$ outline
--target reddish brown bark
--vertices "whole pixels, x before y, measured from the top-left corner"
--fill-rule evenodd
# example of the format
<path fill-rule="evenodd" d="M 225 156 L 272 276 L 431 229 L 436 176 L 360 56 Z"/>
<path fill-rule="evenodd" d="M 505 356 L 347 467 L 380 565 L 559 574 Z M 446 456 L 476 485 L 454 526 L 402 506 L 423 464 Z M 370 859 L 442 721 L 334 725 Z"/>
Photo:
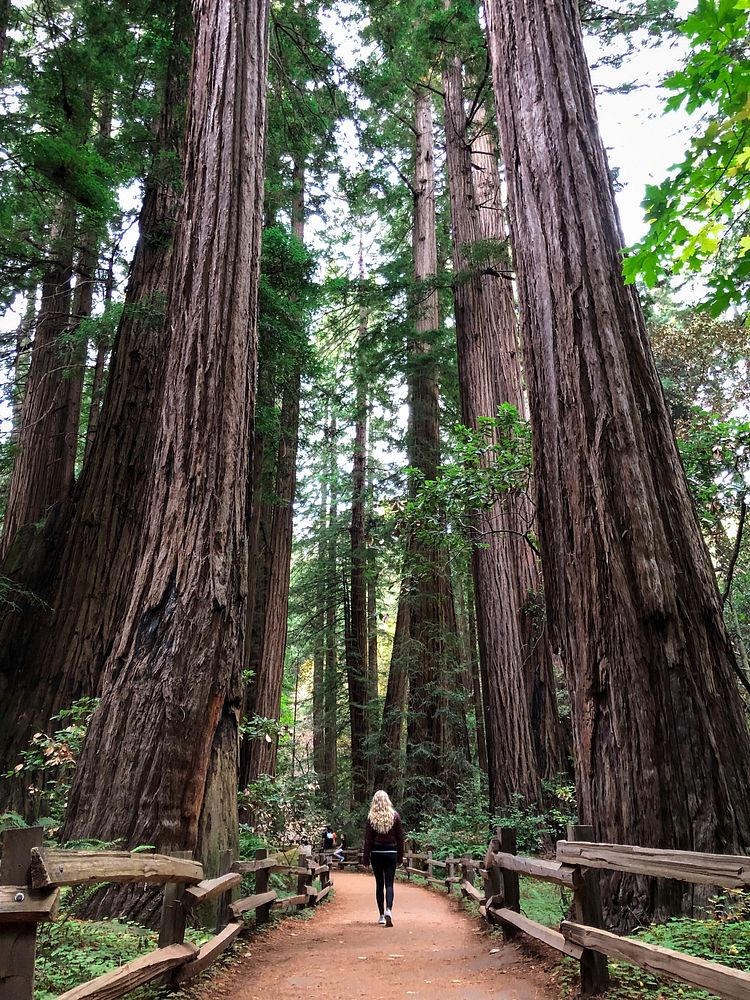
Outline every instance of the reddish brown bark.
<path fill-rule="evenodd" d="M 263 615 L 262 642 L 255 676 L 251 679 L 246 711 L 249 717 L 279 719 L 287 634 L 288 604 L 293 526 L 293 506 L 296 489 L 296 463 L 299 427 L 300 377 L 298 370 L 285 391 L 282 405 L 279 447 L 277 452 L 275 494 L 270 510 L 268 546 L 264 561 L 267 569 L 267 577 L 263 591 Z M 243 786 L 254 781 L 261 774 L 275 774 L 277 741 L 257 740 L 248 741 L 240 780 Z"/>
<path fill-rule="evenodd" d="M 366 494 L 367 404 L 366 391 L 361 365 L 361 348 L 357 353 L 355 377 L 355 433 L 353 449 L 351 518 L 350 533 L 350 628 L 346 659 L 351 735 L 352 795 L 355 803 L 362 804 L 370 797 L 372 778 L 369 764 L 370 714 L 370 686 L 368 676 L 368 636 L 366 562 L 366 523 L 365 512 Z M 364 314 L 360 321 L 360 343 L 366 331 L 367 320 Z"/>
<path fill-rule="evenodd" d="M 293 530 L 293 508 L 296 490 L 296 465 L 299 435 L 301 376 L 300 360 L 296 358 L 284 389 L 279 420 L 279 442 L 275 458 L 275 480 L 272 500 L 268 503 L 264 496 L 264 443 L 260 434 L 255 437 L 253 474 L 251 478 L 255 509 L 251 516 L 249 547 L 252 584 L 248 589 L 255 611 L 248 663 L 253 673 L 248 688 L 245 709 L 246 715 L 279 720 L 287 636 L 289 588 Z M 276 766 L 277 740 L 244 740 L 241 751 L 240 783 L 243 788 L 261 774 L 275 774 Z M 305 171 L 301 162 L 295 161 L 293 172 L 292 222 L 295 235 L 303 244 L 305 231 Z"/>
<path fill-rule="evenodd" d="M 61 341 L 70 321 L 75 213 L 71 202 L 61 202 L 50 238 L 50 258 L 42 283 L 42 294 L 33 343 L 16 458 L 11 476 L 0 554 L 5 558 L 21 529 L 29 529 L 45 519 L 51 507 L 65 499 L 73 486 L 77 437 L 70 435 L 71 389 L 68 373 L 70 353 Z"/>
<path fill-rule="evenodd" d="M 405 577 L 401 584 L 391 658 L 380 733 L 380 741 L 375 762 L 374 783 L 376 788 L 384 788 L 397 800 L 402 800 L 405 774 L 404 759 L 404 741 L 408 693 L 408 668 L 410 652 L 409 620 L 411 603 L 409 593 L 410 581 Z"/>
<path fill-rule="evenodd" d="M 337 537 L 338 515 L 336 480 L 336 456 L 337 422 L 336 415 L 332 414 L 326 429 L 328 448 L 328 473 L 330 486 L 330 501 L 328 513 L 328 528 L 324 579 L 325 583 L 325 659 L 324 682 L 325 718 L 325 745 L 324 790 L 327 800 L 332 803 L 335 799 L 337 788 L 337 761 L 338 715 L 337 711 L 338 689 L 338 647 L 337 638 L 338 550 Z"/>
<path fill-rule="evenodd" d="M 579 803 L 581 821 L 593 824 L 598 840 L 733 854 L 750 846 L 750 801 L 746 793 L 750 743 L 732 668 L 732 657 L 711 562 L 697 524 L 635 290 L 622 284 L 620 235 L 606 155 L 600 137 L 576 4 L 571 0 L 488 0 L 486 5 L 502 151 L 506 165 L 533 430 L 539 525 L 549 623 L 566 670 L 571 693 Z M 672 910 L 681 904 L 678 883 L 639 883 L 618 877 L 608 882 L 608 903 L 617 905 L 621 926 Z"/>
<path fill-rule="evenodd" d="M 487 774 L 488 770 L 488 757 L 485 726 L 484 721 L 484 704 L 481 683 L 481 675 L 477 644 L 476 618 L 474 609 L 470 608 L 468 614 L 469 661 L 471 673 L 472 691 L 475 718 L 478 764 L 481 771 Z"/>
<path fill-rule="evenodd" d="M 117 644 L 105 667 L 102 697 L 78 765 L 65 826 L 65 837 L 120 837 L 127 843 L 153 843 L 161 849 L 193 849 L 212 868 L 218 850 L 236 846 L 237 753 L 246 577 L 246 507 L 247 461 L 257 359 L 257 293 L 260 251 L 267 56 L 267 6 L 264 0 L 195 0 L 195 38 L 187 119 L 185 187 L 173 252 L 167 311 L 170 338 L 154 451 L 154 473 L 143 520 L 144 538 L 134 577 L 131 600 Z"/>
<path fill-rule="evenodd" d="M 409 718 L 408 723 L 407 766 L 411 780 L 406 792 L 411 795 L 413 810 L 426 806 L 433 796 L 443 801 L 455 792 L 458 767 L 457 749 L 461 744 L 461 713 L 455 704 L 456 686 L 449 664 L 455 662 L 456 629 L 447 558 L 434 542 L 424 540 L 416 531 L 408 546 L 412 559 L 412 585 L 410 592 Z M 408 448 L 410 465 L 431 481 L 437 477 L 440 451 L 439 392 L 433 339 L 439 326 L 439 305 L 436 285 L 437 255 L 432 107 L 428 92 L 420 88 L 415 94 L 415 124 L 416 146 L 413 198 L 414 319 L 415 338 L 410 351 Z"/>
<path fill-rule="evenodd" d="M 25 311 L 17 330 L 15 344 L 15 354 L 13 364 L 13 381 L 11 402 L 12 410 L 12 426 L 10 438 L 13 443 L 17 445 L 20 434 L 30 355 L 32 345 L 36 314 L 36 302 L 37 290 L 35 286 L 27 294 Z"/>
<path fill-rule="evenodd" d="M 132 572 L 143 528 L 142 515 L 154 440 L 154 408 L 161 385 L 163 302 L 168 274 L 171 232 L 179 195 L 159 162 L 147 180 L 138 242 L 112 360 L 99 430 L 73 497 L 33 540 L 34 544 L 11 552 L 2 569 L 24 591 L 30 591 L 43 600 L 31 602 L 20 593 L 13 606 L 3 604 L 0 622 L 0 766 L 12 768 L 33 732 L 47 729 L 51 716 L 83 695 L 97 694 L 101 673 L 129 599 Z M 188 5 L 182 3 L 176 19 L 175 40 L 155 143 L 157 161 L 178 155 L 181 147 L 182 105 L 188 76 L 182 47 L 190 29 Z M 24 796 L 20 787 L 13 791 L 13 804 L 23 809 Z"/>
<path fill-rule="evenodd" d="M 557 717 L 551 657 L 544 633 L 534 629 L 528 606 L 541 588 L 532 547 L 525 536 L 532 528 L 533 510 L 527 494 L 518 492 L 499 499 L 490 510 L 478 513 L 475 520 L 476 542 L 472 550 L 472 569 L 475 587 L 480 659 L 483 681 L 490 803 L 493 812 L 509 806 L 518 795 L 528 802 L 541 803 L 541 779 L 562 769 L 561 733 Z M 499 176 L 490 156 L 485 154 L 481 194 L 476 191 L 472 150 L 467 128 L 461 62 L 453 58 L 443 73 L 446 114 L 446 141 L 454 255 L 454 296 L 462 415 L 465 424 L 477 430 L 482 417 L 494 417 L 501 403 L 512 403 L 522 414 L 525 408 L 517 349 L 516 315 L 510 282 L 498 275 L 497 267 L 480 267 L 472 258 L 472 251 L 483 239 L 502 240 L 502 216 L 491 208 L 498 200 L 492 193 L 492 165 L 499 185 Z"/>

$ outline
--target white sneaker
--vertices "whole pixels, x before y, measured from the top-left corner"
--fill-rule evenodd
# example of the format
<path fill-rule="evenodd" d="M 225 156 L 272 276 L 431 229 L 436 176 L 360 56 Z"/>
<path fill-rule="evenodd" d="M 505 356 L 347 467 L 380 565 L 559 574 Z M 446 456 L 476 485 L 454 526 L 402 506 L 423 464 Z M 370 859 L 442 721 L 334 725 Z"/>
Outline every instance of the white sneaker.
<path fill-rule="evenodd" d="M 393 927 L 392 914 L 390 909 L 386 910 L 383 918 L 384 922 L 387 927 Z"/>
<path fill-rule="evenodd" d="M 378 924 L 382 926 L 386 926 L 386 916 L 382 914 L 381 914 L 378 921 Z"/>

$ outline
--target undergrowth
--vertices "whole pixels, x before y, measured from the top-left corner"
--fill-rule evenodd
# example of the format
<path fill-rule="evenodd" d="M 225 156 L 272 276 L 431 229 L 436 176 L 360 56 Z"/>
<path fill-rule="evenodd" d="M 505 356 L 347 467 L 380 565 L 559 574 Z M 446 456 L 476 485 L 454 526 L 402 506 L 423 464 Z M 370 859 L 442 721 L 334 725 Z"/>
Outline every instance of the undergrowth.
<path fill-rule="evenodd" d="M 138 958 L 158 947 L 158 934 L 135 924 L 118 921 L 81 921 L 68 918 L 53 923 L 40 925 L 37 950 L 35 1000 L 52 1000 L 64 992 Z M 143 988 L 130 994 L 134 1000 L 143 1000 L 166 996 L 163 990 L 154 987 Z M 188 929 L 185 939 L 199 945 L 211 935 Z"/>
<path fill-rule="evenodd" d="M 738 969 L 750 972 L 750 925 L 747 894 L 730 890 L 714 902 L 714 912 L 709 919 L 678 918 L 643 929 L 633 936 L 639 940 Z M 610 960 L 611 987 L 607 994 L 608 1000 L 717 1000 L 714 995 L 679 982 L 660 977 L 628 964 Z M 566 915 L 571 898 L 569 893 L 554 886 L 531 879 L 521 878 L 521 903 L 523 913 L 530 918 L 549 927 L 557 928 Z M 562 1000 L 573 1000 L 578 994 L 578 963 L 565 958 L 559 980 Z"/>

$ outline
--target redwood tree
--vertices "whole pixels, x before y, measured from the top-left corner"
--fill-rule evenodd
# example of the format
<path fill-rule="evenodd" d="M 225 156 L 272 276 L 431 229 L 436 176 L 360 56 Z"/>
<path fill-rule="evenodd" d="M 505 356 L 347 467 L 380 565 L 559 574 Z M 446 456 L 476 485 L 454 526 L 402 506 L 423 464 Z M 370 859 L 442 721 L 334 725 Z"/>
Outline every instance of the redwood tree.
<path fill-rule="evenodd" d="M 195 35 L 186 131 L 185 187 L 173 253 L 167 312 L 170 339 L 154 451 L 154 470 L 143 522 L 144 536 L 123 628 L 105 668 L 102 701 L 94 716 L 76 774 L 64 830 L 66 837 L 121 837 L 128 843 L 154 843 L 161 849 L 194 849 L 210 865 L 219 849 L 233 846 L 236 838 L 237 755 L 246 577 L 245 546 L 248 438 L 254 406 L 267 63 L 267 0 L 194 0 Z"/>
<path fill-rule="evenodd" d="M 355 355 L 355 433 L 353 447 L 351 520 L 350 529 L 351 555 L 350 588 L 350 626 L 346 646 L 346 658 L 351 732 L 352 796 L 355 803 L 364 803 L 371 794 L 371 771 L 368 757 L 370 730 L 370 695 L 368 653 L 368 618 L 366 568 L 366 470 L 367 448 L 367 398 L 362 361 L 363 353 L 362 344 L 367 328 L 367 313 L 362 309 L 358 333 L 358 345 Z M 362 277 L 362 264 L 360 256 L 360 277 Z"/>
<path fill-rule="evenodd" d="M 51 716 L 83 695 L 98 693 L 103 665 L 110 652 L 129 599 L 131 577 L 138 550 L 155 430 L 154 410 L 160 386 L 164 351 L 163 324 L 173 225 L 179 199 L 172 161 L 180 158 L 187 73 L 184 45 L 190 31 L 190 4 L 183 0 L 176 7 L 172 49 L 168 62 L 154 144 L 154 160 L 145 184 L 144 202 L 139 220 L 140 233 L 112 358 L 99 427 L 73 495 L 26 545 L 14 547 L 4 561 L 3 572 L 19 587 L 12 603 L 4 603 L 0 613 L 0 766 L 11 768 L 35 731 L 47 729 Z M 14 793 L 13 804 L 21 809 L 25 796 L 21 787 L 5 783 L 4 792 Z"/>
<path fill-rule="evenodd" d="M 480 659 L 483 683 L 490 803 L 492 811 L 510 805 L 518 794 L 527 802 L 541 802 L 541 779 L 563 769 L 561 734 L 557 716 L 552 665 L 547 638 L 530 627 L 529 603 L 541 588 L 534 553 L 527 536 L 532 528 L 533 512 L 528 496 L 522 491 L 499 498 L 489 510 L 477 514 L 472 559 Z M 515 307 L 510 283 L 495 266 L 477 264 L 473 256 L 483 240 L 495 242 L 495 256 L 502 247 L 501 213 L 480 210 L 496 201 L 491 188 L 500 186 L 496 160 L 488 149 L 482 163 L 481 184 L 474 183 L 479 148 L 472 149 L 464 105 L 463 69 L 460 60 L 453 56 L 444 68 L 445 124 L 455 279 L 453 284 L 462 415 L 465 425 L 477 430 L 481 418 L 492 418 L 502 403 L 512 403 L 521 413 L 525 409 L 519 360 Z"/>
<path fill-rule="evenodd" d="M 34 335 L 18 444 L 19 451 L 13 466 L 4 520 L 0 553 L 4 558 L 10 550 L 20 530 L 31 528 L 44 519 L 52 506 L 66 498 L 73 486 L 77 438 L 77 432 L 71 436 L 71 407 L 77 416 L 80 409 L 80 390 L 77 402 L 67 372 L 70 362 L 70 351 L 63 343 L 63 335 L 70 323 L 75 225 L 75 208 L 69 197 L 62 197 L 51 228 L 48 263 L 42 281 L 41 302 Z M 24 548 L 29 542 L 24 538 L 18 543 Z"/>
<path fill-rule="evenodd" d="M 454 701 L 456 692 L 454 664 L 457 658 L 456 624 L 447 556 L 434 541 L 423 539 L 416 530 L 408 546 L 412 559 L 409 623 L 410 649 L 408 660 L 409 686 L 409 710 L 406 765 L 410 778 L 408 792 L 415 808 L 427 804 L 433 796 L 443 800 L 455 791 L 460 740 Z M 416 147 L 413 193 L 414 339 L 410 349 L 408 454 L 410 465 L 428 481 L 437 478 L 440 458 L 440 416 L 438 374 L 434 340 L 439 327 L 439 306 L 437 288 L 437 248 L 433 124 L 432 106 L 429 92 L 420 86 L 414 94 Z"/>
<path fill-rule="evenodd" d="M 712 564 L 697 524 L 635 290 L 623 284 L 620 235 L 610 174 L 599 130 L 575 0 L 485 0 L 499 129 L 507 176 L 533 433 L 539 528 L 549 623 L 568 676 L 571 694 L 580 817 L 594 826 L 597 840 L 734 854 L 750 846 L 750 801 L 746 793 L 750 748 Z M 621 923 L 639 922 L 681 905 L 679 883 L 642 883 L 617 877 L 608 883 L 610 899 L 620 906 Z"/>

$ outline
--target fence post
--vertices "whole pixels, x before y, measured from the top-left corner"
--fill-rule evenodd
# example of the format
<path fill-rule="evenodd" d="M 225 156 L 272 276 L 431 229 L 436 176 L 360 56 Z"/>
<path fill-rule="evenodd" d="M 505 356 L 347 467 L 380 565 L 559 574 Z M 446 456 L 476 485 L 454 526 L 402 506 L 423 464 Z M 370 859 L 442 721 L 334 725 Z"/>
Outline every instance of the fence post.
<path fill-rule="evenodd" d="M 488 906 L 491 905 L 493 900 L 497 897 L 505 898 L 503 876 L 501 868 L 494 861 L 494 854 L 500 851 L 500 838 L 498 829 L 496 837 L 493 838 L 487 853 L 486 861 L 487 877 L 485 889 L 485 895 L 488 900 Z M 492 919 L 488 912 L 488 920 Z"/>
<path fill-rule="evenodd" d="M 453 884 L 451 880 L 455 874 L 455 861 L 454 857 L 451 853 L 446 860 L 446 884 L 448 893 L 450 894 L 452 890 Z"/>
<path fill-rule="evenodd" d="M 299 873 L 297 881 L 297 895 L 306 895 L 306 888 L 309 883 L 309 874 L 303 874 Z M 308 853 L 300 851 L 298 858 L 298 868 L 305 868 L 308 872 Z M 296 909 L 301 910 L 305 908 L 308 904 L 307 897 L 305 903 L 301 904 L 297 904 Z"/>
<path fill-rule="evenodd" d="M 462 879 L 467 881 L 473 885 L 474 883 L 474 874 L 475 874 L 473 865 L 468 862 L 472 861 L 471 855 L 465 853 L 462 858 L 461 871 Z"/>
<path fill-rule="evenodd" d="M 586 869 L 579 866 L 574 891 L 574 905 L 576 921 L 581 924 L 601 929 L 604 925 L 599 880 L 599 871 Z M 595 995 L 606 991 L 609 984 L 609 975 L 606 955 L 584 948 L 580 963 L 581 992 L 585 996 Z M 572 842 L 581 841 L 595 841 L 594 828 L 590 825 L 568 825 L 568 840 Z"/>
<path fill-rule="evenodd" d="M 267 892 L 269 883 L 270 871 L 267 867 L 259 870 L 255 874 L 255 893 L 258 894 Z M 257 926 L 267 923 L 270 918 L 271 902 L 255 908 L 255 922 Z M 267 849 L 256 849 L 255 854 L 255 860 L 264 860 L 268 858 L 269 853 Z"/>
<path fill-rule="evenodd" d="M 26 923 L 0 924 L 0 1000 L 33 1000 L 37 924 Z M 30 849 L 42 846 L 43 832 L 41 828 L 7 830 L 2 836 L 3 851 L 0 866 L 0 885 L 29 885 Z"/>
<path fill-rule="evenodd" d="M 520 883 L 518 873 L 502 869 L 504 907 L 520 913 Z M 514 855 L 517 853 L 517 833 L 515 828 L 502 827 L 496 830 L 501 852 Z M 516 936 L 519 931 L 511 924 L 503 923 L 503 933 L 505 938 L 509 939 Z"/>
<path fill-rule="evenodd" d="M 433 877 L 433 863 L 432 865 L 433 851 L 429 850 L 425 853 L 427 854 L 425 866 L 428 880 Z"/>
<path fill-rule="evenodd" d="M 412 855 L 411 849 L 410 849 L 404 853 L 404 859 L 406 862 L 406 868 L 407 880 L 411 881 Z"/>
<path fill-rule="evenodd" d="M 216 932 L 218 933 L 226 927 L 229 921 L 229 905 L 232 893 L 231 891 L 219 895 L 216 907 Z M 233 854 L 232 850 L 225 850 L 219 853 L 217 876 L 221 876 L 231 871 L 233 860 Z"/>
<path fill-rule="evenodd" d="M 165 883 L 163 895 L 159 934 L 159 949 L 170 945 L 183 943 L 186 923 L 186 914 L 183 899 L 185 883 Z M 169 853 L 173 858 L 191 860 L 193 851 L 174 851 Z"/>

